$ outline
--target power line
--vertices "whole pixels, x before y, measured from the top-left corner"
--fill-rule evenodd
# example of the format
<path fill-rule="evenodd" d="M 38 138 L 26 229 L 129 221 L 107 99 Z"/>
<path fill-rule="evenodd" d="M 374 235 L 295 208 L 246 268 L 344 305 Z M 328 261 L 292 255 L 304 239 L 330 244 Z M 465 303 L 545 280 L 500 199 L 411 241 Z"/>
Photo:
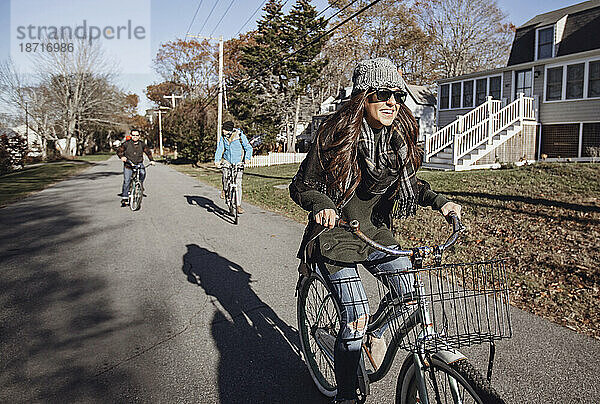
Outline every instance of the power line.
<path fill-rule="evenodd" d="M 206 24 L 213 12 L 216 6 L 219 2 L 221 0 L 216 0 L 211 10 L 202 26 L 199 32 L 202 32 Z"/>
<path fill-rule="evenodd" d="M 293 52 L 282 59 L 280 59 L 258 72 L 256 75 L 239 83 L 238 86 L 242 84 L 246 81 L 253 80 L 266 71 L 290 58 L 296 54 L 302 51 L 320 40 L 328 35 L 332 32 L 346 23 L 351 19 L 365 11 L 377 3 L 382 0 L 374 0 L 374 1 L 353 14 L 349 17 L 326 32 L 320 35 L 299 49 Z M 342 9 L 337 13 L 330 17 L 327 21 L 332 18 L 340 12 L 351 5 L 359 0 L 354 0 Z M 312 32 L 309 32 L 299 39 L 303 39 Z M 279 52 L 274 58 L 275 58 L 283 52 Z"/>
<path fill-rule="evenodd" d="M 347 8 L 351 6 L 359 0 L 353 0 L 345 6 L 340 9 L 335 13 L 328 18 L 323 21 L 327 23 L 332 19 L 343 11 Z M 309 31 L 305 33 L 302 37 L 298 38 L 297 42 L 298 41 L 301 41 L 316 30 L 316 28 L 314 29 Z M 314 17 L 312 21 L 316 21 L 319 15 L 320 15 L 332 5 L 330 5 Z M 285 50 L 281 50 L 271 59 L 273 60 L 283 53 L 285 52 Z M 340 2 L 342 0 L 338 0 L 334 5 Z"/>
<path fill-rule="evenodd" d="M 324 9 L 320 12 L 319 12 L 315 18 L 315 19 L 324 13 L 325 11 L 334 6 L 336 6 L 343 0 L 339 0 L 331 4 Z M 336 13 L 337 14 L 340 12 Z"/>
<path fill-rule="evenodd" d="M 266 2 L 268 0 L 263 0 L 263 1 L 261 4 L 254 12 L 246 21 L 242 26 L 239 31 L 234 35 L 237 37 L 239 35 L 242 30 L 248 23 L 256 14 L 263 6 Z"/>
<path fill-rule="evenodd" d="M 191 22 L 190 23 L 186 32 L 187 33 L 189 33 L 192 26 L 194 22 L 200 8 L 203 2 L 203 0 L 200 0 L 200 1 L 193 17 Z"/>
<path fill-rule="evenodd" d="M 213 29 L 209 36 L 212 36 L 214 32 L 215 32 L 217 28 L 223 20 L 225 16 L 228 12 L 233 4 L 235 0 L 232 0 L 224 13 L 219 20 L 216 25 Z"/>
<path fill-rule="evenodd" d="M 350 16 L 326 32 L 320 35 L 304 46 L 296 51 L 295 51 L 282 59 L 280 59 L 263 69 L 253 76 L 249 78 L 243 80 L 232 88 L 235 89 L 249 81 L 255 80 L 259 76 L 267 70 L 288 59 L 307 48 L 309 46 L 317 42 L 331 33 L 355 17 L 361 14 L 382 0 L 373 0 L 373 1 L 359 10 L 354 13 Z M 207 99 L 207 100 L 201 109 L 206 108 L 214 99 L 216 95 L 214 93 L 211 97 L 210 92 Z M 351 3 L 357 2 L 356 0 Z"/>

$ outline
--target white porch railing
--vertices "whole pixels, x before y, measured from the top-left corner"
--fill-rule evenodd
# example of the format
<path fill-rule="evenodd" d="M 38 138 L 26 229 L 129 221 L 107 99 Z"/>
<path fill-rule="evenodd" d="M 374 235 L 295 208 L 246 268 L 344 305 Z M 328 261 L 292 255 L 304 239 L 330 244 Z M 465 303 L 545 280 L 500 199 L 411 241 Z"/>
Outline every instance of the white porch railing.
<path fill-rule="evenodd" d="M 490 111 L 499 110 L 501 106 L 501 101 L 494 100 L 488 96 L 485 102 L 445 127 L 439 130 L 432 135 L 426 136 L 425 143 L 425 162 L 430 161 L 428 159 L 447 147 L 453 144 L 456 135 L 472 129 L 489 116 Z"/>
<path fill-rule="evenodd" d="M 518 122 L 525 120 L 535 120 L 535 108 L 534 99 L 519 93 L 517 99 L 502 109 L 502 102 L 488 97 L 484 103 L 463 116 L 459 116 L 455 121 L 425 139 L 425 162 L 429 162 L 430 158 L 446 148 L 452 145 L 452 165 L 456 166 L 459 160 L 483 144 L 488 143 L 495 136 Z"/>
<path fill-rule="evenodd" d="M 487 118 L 479 122 L 471 128 L 461 133 L 457 133 L 454 138 L 453 157 L 453 164 L 456 165 L 459 159 L 468 154 L 481 145 L 487 143 L 496 135 L 518 122 L 522 123 L 523 120 L 535 120 L 534 99 L 529 97 L 524 97 L 523 93 L 519 93 L 519 97 L 514 101 L 500 110 L 501 102 L 492 100 L 491 108 Z"/>
<path fill-rule="evenodd" d="M 246 167 L 253 167 L 268 166 L 282 164 L 288 164 L 302 162 L 306 156 L 306 153 L 277 153 L 271 152 L 267 155 L 259 155 L 251 157 L 251 162 L 246 164 Z"/>

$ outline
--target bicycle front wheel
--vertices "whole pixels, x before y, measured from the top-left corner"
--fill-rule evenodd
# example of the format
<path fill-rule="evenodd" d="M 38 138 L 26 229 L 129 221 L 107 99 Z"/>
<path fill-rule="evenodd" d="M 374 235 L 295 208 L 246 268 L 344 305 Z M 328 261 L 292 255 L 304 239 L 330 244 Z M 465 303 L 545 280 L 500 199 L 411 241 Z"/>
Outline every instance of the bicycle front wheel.
<path fill-rule="evenodd" d="M 467 359 L 463 359 L 449 364 L 433 357 L 430 364 L 425 370 L 425 380 L 429 403 L 451 403 L 504 404 L 504 401 Z M 414 404 L 424 402 L 420 399 L 416 372 L 417 368 L 414 361 L 405 361 L 398 379 L 396 391 L 396 404 Z M 439 400 L 436 398 L 439 393 Z"/>
<path fill-rule="evenodd" d="M 305 277 L 301 285 L 298 296 L 297 309 L 298 327 L 303 357 L 312 378 L 320 392 L 328 397 L 334 397 L 337 391 L 334 369 L 334 349 L 336 337 L 340 329 L 340 314 L 339 309 L 331 293 L 320 276 L 313 272 L 309 277 Z"/>
<path fill-rule="evenodd" d="M 138 210 L 141 208 L 141 204 L 143 196 L 142 186 L 140 182 L 136 182 L 134 185 L 132 193 L 132 197 L 130 202 L 130 206 L 131 210 Z"/>
<path fill-rule="evenodd" d="M 237 188 L 234 187 L 232 191 L 232 200 L 231 204 L 233 212 L 232 214 L 234 219 L 234 224 L 236 225 L 238 224 L 239 216 L 237 200 Z"/>

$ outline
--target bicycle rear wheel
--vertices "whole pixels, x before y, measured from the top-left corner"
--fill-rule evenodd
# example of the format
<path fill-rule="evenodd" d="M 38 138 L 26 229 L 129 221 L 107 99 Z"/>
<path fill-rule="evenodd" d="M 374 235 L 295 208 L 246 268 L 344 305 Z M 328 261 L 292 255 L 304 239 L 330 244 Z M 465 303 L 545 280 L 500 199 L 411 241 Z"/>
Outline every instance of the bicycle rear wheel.
<path fill-rule="evenodd" d="M 328 397 L 334 397 L 337 391 L 334 369 L 334 348 L 336 337 L 340 328 L 340 314 L 339 309 L 323 280 L 319 275 L 313 272 L 309 277 L 304 277 L 298 295 L 297 308 L 298 328 L 303 356 L 312 378 L 320 392 Z"/>
<path fill-rule="evenodd" d="M 452 363 L 446 363 L 432 356 L 431 365 L 439 394 L 439 401 L 437 401 L 435 389 L 430 368 L 425 369 L 425 376 L 429 401 L 431 403 L 458 403 L 469 404 L 473 403 L 482 404 L 504 404 L 504 401 L 466 358 Z M 403 366 L 398 379 L 396 391 L 396 404 L 414 404 L 422 402 L 419 397 L 419 392 L 416 374 L 417 368 L 412 360 L 406 360 Z"/>

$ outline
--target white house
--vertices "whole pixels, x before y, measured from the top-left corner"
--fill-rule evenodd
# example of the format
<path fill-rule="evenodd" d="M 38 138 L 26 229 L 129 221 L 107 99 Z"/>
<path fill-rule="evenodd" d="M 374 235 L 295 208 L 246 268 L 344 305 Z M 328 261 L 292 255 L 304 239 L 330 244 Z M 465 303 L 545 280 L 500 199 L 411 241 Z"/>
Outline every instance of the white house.
<path fill-rule="evenodd" d="M 503 162 L 516 162 L 520 160 L 554 159 L 591 160 L 600 148 L 600 0 L 591 0 L 536 16 L 517 28 L 507 66 L 438 81 L 438 127 L 443 128 L 425 139 L 425 165 L 434 168 L 461 170 L 493 166 Z"/>

